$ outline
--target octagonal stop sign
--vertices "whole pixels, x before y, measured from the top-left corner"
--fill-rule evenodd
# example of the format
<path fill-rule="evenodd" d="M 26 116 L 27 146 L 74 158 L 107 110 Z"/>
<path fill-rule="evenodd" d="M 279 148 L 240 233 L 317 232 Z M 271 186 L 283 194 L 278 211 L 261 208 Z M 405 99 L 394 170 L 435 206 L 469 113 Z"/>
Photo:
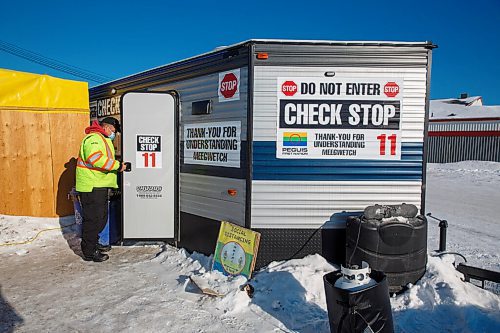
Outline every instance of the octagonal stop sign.
<path fill-rule="evenodd" d="M 384 89 L 384 93 L 385 93 L 387 97 L 394 97 L 397 95 L 398 95 L 400 89 L 397 83 L 393 82 L 389 82 L 385 84 Z"/>
<path fill-rule="evenodd" d="M 237 90 L 238 86 L 238 80 L 236 76 L 232 73 L 226 73 L 220 84 L 220 93 L 226 98 L 230 98 L 234 96 Z"/>
<path fill-rule="evenodd" d="M 281 89 L 284 95 L 285 94 L 287 96 L 293 96 L 297 91 L 297 86 L 295 82 L 291 81 L 285 81 L 282 85 Z"/>

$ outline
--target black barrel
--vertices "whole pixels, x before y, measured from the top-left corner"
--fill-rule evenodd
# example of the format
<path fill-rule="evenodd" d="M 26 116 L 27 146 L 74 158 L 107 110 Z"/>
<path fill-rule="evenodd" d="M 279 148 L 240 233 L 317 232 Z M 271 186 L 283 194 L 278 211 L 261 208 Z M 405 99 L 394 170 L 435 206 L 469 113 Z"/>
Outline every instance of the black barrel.
<path fill-rule="evenodd" d="M 346 227 L 346 265 L 361 265 L 361 261 L 366 261 L 373 270 L 382 271 L 386 273 L 390 292 L 399 292 L 409 283 L 413 284 L 421 278 L 425 272 L 427 260 L 427 222 L 424 216 L 404 217 L 393 216 L 389 218 L 367 219 L 364 215 L 360 217 L 348 217 Z"/>
<path fill-rule="evenodd" d="M 348 289 L 342 289 L 335 286 L 335 282 L 343 276 L 340 270 L 329 273 L 324 276 L 324 282 L 328 314 L 331 333 L 369 332 L 366 327 L 370 326 L 372 332 L 387 333 L 391 333 L 394 331 L 393 326 L 392 314 L 387 281 L 386 277 L 382 272 L 372 271 L 369 276 L 376 281 L 376 284 L 360 290 L 352 291 Z"/>

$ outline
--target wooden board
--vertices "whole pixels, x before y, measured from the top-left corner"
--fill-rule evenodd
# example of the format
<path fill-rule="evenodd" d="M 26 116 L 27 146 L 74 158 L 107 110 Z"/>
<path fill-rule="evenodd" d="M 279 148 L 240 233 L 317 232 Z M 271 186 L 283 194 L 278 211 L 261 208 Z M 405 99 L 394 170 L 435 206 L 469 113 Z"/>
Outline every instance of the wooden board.
<path fill-rule="evenodd" d="M 76 160 L 78 157 L 81 141 L 85 135 L 84 130 L 89 124 L 89 116 L 85 114 L 72 113 L 66 114 L 57 113 L 59 114 L 50 114 L 50 133 L 52 145 L 53 181 L 53 198 L 54 196 L 53 206 L 54 216 L 65 216 L 74 214 L 74 210 L 72 201 L 67 199 L 67 195 L 75 185 L 75 176 Z"/>
<path fill-rule="evenodd" d="M 50 140 L 49 115 L 42 113 L 18 112 L 1 110 L 0 115 L 0 169 L 2 173 L 0 180 L 0 214 L 50 217 L 54 216 L 53 205 L 53 190 L 52 156 L 50 149 Z"/>
<path fill-rule="evenodd" d="M 226 295 L 211 288 L 209 284 L 203 277 L 196 275 L 192 275 L 188 278 L 202 291 L 203 294 L 211 295 L 209 296 L 222 297 Z"/>
<path fill-rule="evenodd" d="M 23 216 L 54 217 L 74 214 L 72 202 L 67 199 L 67 194 L 74 185 L 76 161 L 81 140 L 84 136 L 84 129 L 89 123 L 88 114 L 70 113 L 55 113 L 10 111 L 5 109 L 0 111 L 0 214 Z"/>

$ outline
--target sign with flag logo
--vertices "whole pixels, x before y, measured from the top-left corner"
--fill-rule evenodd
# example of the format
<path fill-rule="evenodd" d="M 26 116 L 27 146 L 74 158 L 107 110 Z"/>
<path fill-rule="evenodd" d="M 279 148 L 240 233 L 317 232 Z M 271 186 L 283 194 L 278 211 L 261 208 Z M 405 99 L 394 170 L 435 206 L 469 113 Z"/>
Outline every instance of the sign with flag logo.
<path fill-rule="evenodd" d="M 403 80 L 398 77 L 343 77 L 339 75 L 331 78 L 307 77 L 286 77 L 277 79 L 277 112 L 276 157 L 284 159 L 358 159 L 397 160 L 401 159 L 401 125 Z"/>
<path fill-rule="evenodd" d="M 307 132 L 284 132 L 283 135 L 283 146 L 290 147 L 307 147 Z"/>

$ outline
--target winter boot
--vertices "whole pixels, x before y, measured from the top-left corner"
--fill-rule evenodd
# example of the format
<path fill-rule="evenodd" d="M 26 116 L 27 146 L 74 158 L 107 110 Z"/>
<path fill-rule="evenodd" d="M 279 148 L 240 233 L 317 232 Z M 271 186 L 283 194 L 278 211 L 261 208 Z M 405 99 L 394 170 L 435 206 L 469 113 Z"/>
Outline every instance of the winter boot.
<path fill-rule="evenodd" d="M 84 255 L 83 258 L 86 261 L 102 262 L 108 260 L 109 258 L 110 257 L 106 254 L 101 253 L 100 251 L 96 249 L 93 253 L 92 255 L 88 256 Z"/>

